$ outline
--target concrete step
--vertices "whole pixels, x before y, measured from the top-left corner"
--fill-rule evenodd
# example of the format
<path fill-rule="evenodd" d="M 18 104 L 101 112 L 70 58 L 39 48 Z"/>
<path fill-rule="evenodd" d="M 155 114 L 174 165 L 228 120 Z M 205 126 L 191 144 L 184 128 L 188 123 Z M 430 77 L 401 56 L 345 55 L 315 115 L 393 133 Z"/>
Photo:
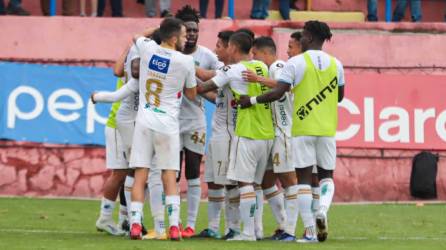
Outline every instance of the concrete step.
<path fill-rule="evenodd" d="M 365 16 L 363 12 L 341 12 L 319 11 L 296 11 L 292 10 L 294 11 L 290 11 L 290 19 L 294 21 L 301 21 L 316 20 L 328 22 L 365 22 Z M 283 20 L 278 10 L 270 10 L 269 13 L 268 19 L 273 20 Z"/>

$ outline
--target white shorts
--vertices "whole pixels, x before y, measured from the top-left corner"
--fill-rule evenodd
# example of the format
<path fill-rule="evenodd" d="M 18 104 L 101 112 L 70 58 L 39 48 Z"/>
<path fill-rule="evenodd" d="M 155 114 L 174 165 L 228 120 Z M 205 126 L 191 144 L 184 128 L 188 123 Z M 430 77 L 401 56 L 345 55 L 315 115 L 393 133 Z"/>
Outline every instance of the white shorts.
<path fill-rule="evenodd" d="M 260 185 L 262 182 L 269 156 L 272 148 L 273 140 L 254 140 L 247 138 L 236 136 L 233 141 L 231 147 L 230 160 L 229 169 L 227 173 L 227 178 L 234 181 L 249 183 L 256 183 Z"/>
<path fill-rule="evenodd" d="M 284 135 L 280 135 L 275 137 L 272 148 L 268 163 L 267 170 L 273 170 L 274 173 L 281 173 L 294 172 L 293 159 L 293 153 L 291 143 L 291 138 Z"/>
<path fill-rule="evenodd" d="M 205 165 L 205 170 L 204 181 L 208 183 L 212 182 L 219 185 L 234 185 L 235 183 L 227 179 L 227 172 L 229 165 L 229 156 L 231 145 L 231 141 L 230 137 L 220 137 L 216 138 L 211 138 L 209 142 L 208 151 L 206 156 Z"/>
<path fill-rule="evenodd" d="M 166 134 L 155 131 L 137 122 L 136 122 L 132 146 L 132 152 L 130 156 L 130 167 L 135 168 L 151 168 L 152 171 L 157 169 L 166 170 L 172 170 L 179 171 L 179 134 Z M 156 154 L 156 165 L 155 162 L 155 157 L 152 157 Z"/>
<path fill-rule="evenodd" d="M 334 170 L 336 163 L 336 144 L 335 137 L 306 136 L 292 137 L 292 145 L 294 153 L 294 168 L 303 168 L 316 165 L 326 170 Z"/>
<path fill-rule="evenodd" d="M 111 128 L 107 126 L 105 126 L 105 132 L 106 154 L 106 165 L 107 169 L 126 169 L 129 167 L 125 163 L 121 149 L 122 149 L 122 142 L 121 137 L 117 129 Z"/>
<path fill-rule="evenodd" d="M 117 128 L 121 136 L 122 142 L 122 152 L 123 158 L 126 164 L 127 165 L 128 165 L 130 160 L 131 148 L 133 139 L 133 135 L 135 126 L 135 122 L 134 121 L 130 122 L 121 122 L 117 119 Z"/>
<path fill-rule="evenodd" d="M 180 149 L 186 148 L 191 151 L 199 154 L 204 155 L 205 154 L 206 134 L 206 128 L 196 130 L 186 131 L 180 133 Z"/>

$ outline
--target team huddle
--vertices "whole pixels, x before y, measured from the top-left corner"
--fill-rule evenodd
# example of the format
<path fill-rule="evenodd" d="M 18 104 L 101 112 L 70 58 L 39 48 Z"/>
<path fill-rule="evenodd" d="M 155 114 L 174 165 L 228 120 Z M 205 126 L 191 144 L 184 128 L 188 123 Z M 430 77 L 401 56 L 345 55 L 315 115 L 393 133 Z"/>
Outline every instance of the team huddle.
<path fill-rule="evenodd" d="M 267 36 L 256 37 L 249 29 L 220 31 L 214 52 L 197 44 L 199 29 L 199 16 L 196 10 L 186 5 L 174 17 L 163 19 L 159 28 L 145 30 L 142 34 L 136 35 L 115 66 L 115 74 L 121 76 L 116 91 L 92 93 L 92 102 L 122 102 L 114 104 L 106 129 L 106 153 L 107 167 L 113 170 L 104 187 L 100 216 L 96 223 L 97 229 L 115 235 L 129 234 L 131 239 L 164 239 L 179 240 L 183 238 L 200 237 L 240 241 L 254 241 L 266 238 L 263 229 L 263 207 L 265 198 L 271 209 L 278 228 L 267 238 L 279 241 L 309 243 L 325 241 L 328 234 L 327 216 L 334 193 L 333 173 L 336 163 L 337 104 L 343 99 L 345 82 L 342 64 L 334 57 L 322 51 L 323 43 L 332 37 L 328 24 L 317 21 L 306 21 L 302 32 L 296 32 L 291 35 L 288 45 L 289 61 L 278 60 L 275 41 Z M 201 195 L 200 165 L 206 150 L 204 181 L 208 184 L 208 227 L 196 233 L 196 222 Z M 183 169 L 187 180 L 187 219 L 184 229 L 180 216 L 179 180 Z M 216 105 L 212 123 L 212 134 L 205 151 L 206 140 L 205 99 Z M 143 203 L 149 199 L 154 225 L 154 230 L 146 230 L 143 224 Z M 118 225 L 113 221 L 112 214 L 118 194 L 121 202 Z M 295 236 L 298 217 L 302 218 L 304 228 L 302 237 Z M 224 210 L 224 235 L 220 234 L 220 217 Z M 168 219 L 167 231 L 164 224 L 166 210 Z"/>

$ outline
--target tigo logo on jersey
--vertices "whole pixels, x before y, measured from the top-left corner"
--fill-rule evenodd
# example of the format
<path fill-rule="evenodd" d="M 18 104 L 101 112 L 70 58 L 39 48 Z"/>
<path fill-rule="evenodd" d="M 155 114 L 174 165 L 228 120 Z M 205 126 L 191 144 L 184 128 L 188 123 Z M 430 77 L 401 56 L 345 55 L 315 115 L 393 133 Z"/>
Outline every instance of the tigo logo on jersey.
<path fill-rule="evenodd" d="M 156 55 L 153 55 L 149 63 L 149 69 L 162 73 L 167 74 L 170 62 L 170 59 L 161 57 Z"/>

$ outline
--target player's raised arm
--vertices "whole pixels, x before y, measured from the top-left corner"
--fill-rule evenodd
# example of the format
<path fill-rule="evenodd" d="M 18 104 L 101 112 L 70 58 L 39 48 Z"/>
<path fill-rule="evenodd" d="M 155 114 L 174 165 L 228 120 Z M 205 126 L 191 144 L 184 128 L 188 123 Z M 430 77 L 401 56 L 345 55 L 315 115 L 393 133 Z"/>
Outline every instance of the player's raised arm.
<path fill-rule="evenodd" d="M 103 91 L 91 94 L 91 99 L 94 104 L 97 102 L 111 103 L 119 101 L 130 95 L 132 93 L 137 92 L 139 88 L 138 84 L 139 84 L 137 80 L 136 79 L 132 79 L 128 82 L 122 87 L 120 89 L 113 92 Z"/>
<path fill-rule="evenodd" d="M 155 28 L 151 27 L 153 28 L 148 28 L 141 33 L 136 34 L 133 38 L 133 42 L 136 43 L 137 40 L 142 37 L 148 37 L 152 36 L 152 35 L 158 27 Z"/>
<path fill-rule="evenodd" d="M 212 79 L 216 74 L 216 71 L 214 70 L 208 70 L 198 67 L 196 67 L 196 75 L 200 80 L 205 81 Z"/>

